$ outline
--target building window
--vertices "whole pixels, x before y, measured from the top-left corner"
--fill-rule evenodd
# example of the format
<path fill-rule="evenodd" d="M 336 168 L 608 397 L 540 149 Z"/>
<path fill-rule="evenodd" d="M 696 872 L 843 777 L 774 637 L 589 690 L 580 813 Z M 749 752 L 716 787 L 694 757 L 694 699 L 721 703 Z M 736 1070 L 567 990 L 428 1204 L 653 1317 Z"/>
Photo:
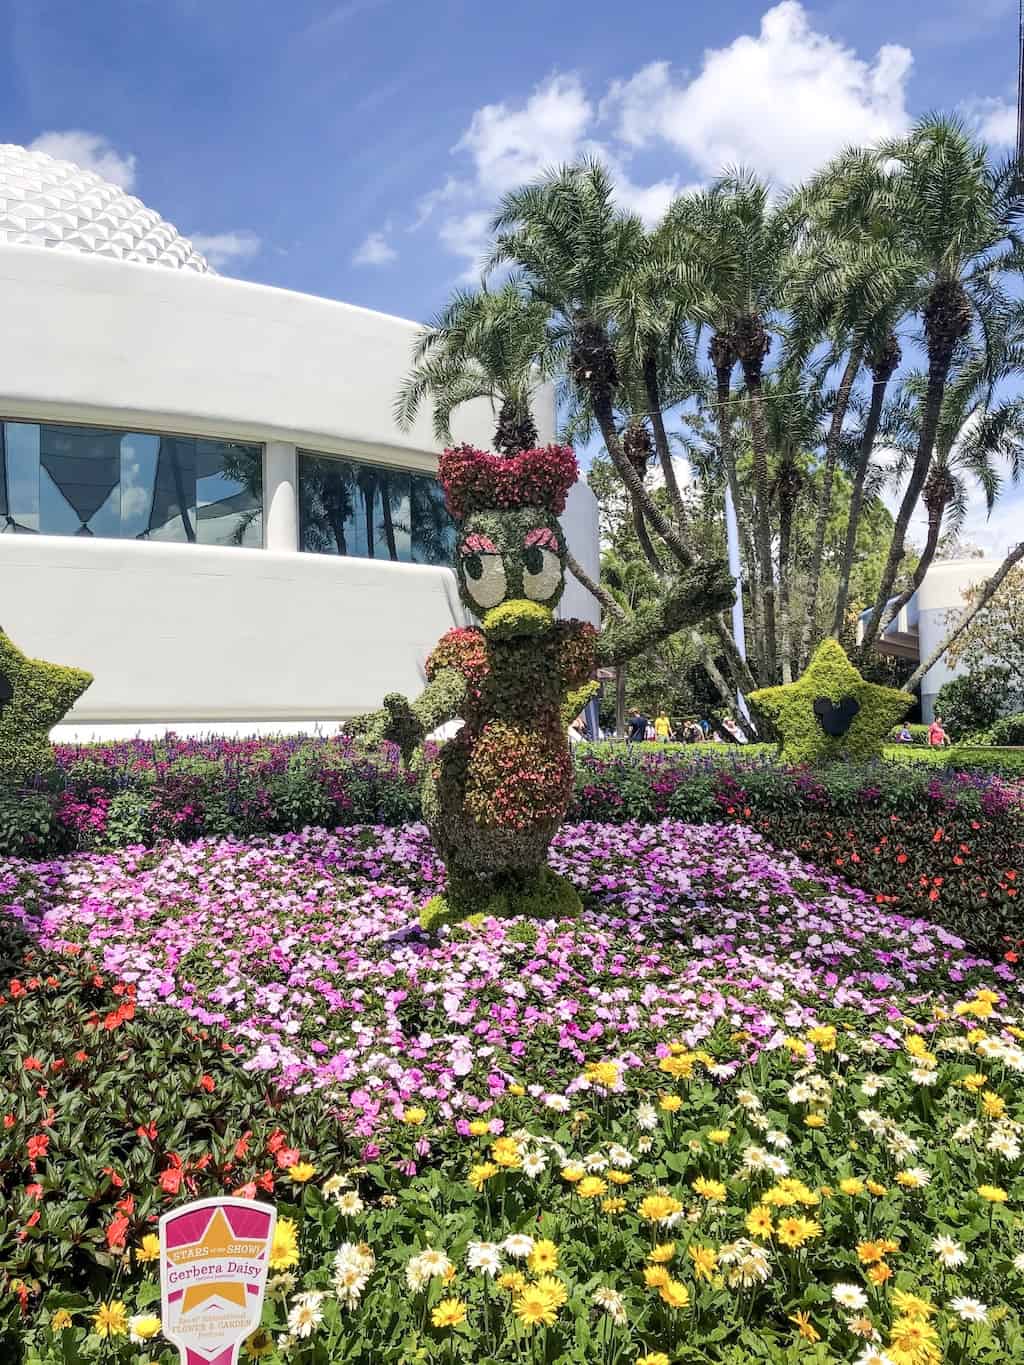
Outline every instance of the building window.
<path fill-rule="evenodd" d="M 260 547 L 263 539 L 262 447 L 224 441 L 79 426 L 0 422 L 0 533 L 32 533 Z"/>
<path fill-rule="evenodd" d="M 454 562 L 455 530 L 436 477 L 306 452 L 299 452 L 300 543 L 303 551 L 415 563 L 450 566 Z"/>

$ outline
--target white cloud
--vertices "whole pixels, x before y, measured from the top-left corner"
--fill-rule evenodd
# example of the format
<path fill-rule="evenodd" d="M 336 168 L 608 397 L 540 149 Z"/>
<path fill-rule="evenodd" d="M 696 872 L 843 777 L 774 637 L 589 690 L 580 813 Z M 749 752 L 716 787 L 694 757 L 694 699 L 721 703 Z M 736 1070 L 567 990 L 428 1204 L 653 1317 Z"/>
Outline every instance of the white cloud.
<path fill-rule="evenodd" d="M 494 198 L 535 178 L 548 168 L 573 160 L 578 154 L 584 134 L 594 115 L 594 110 L 577 76 L 556 74 L 534 90 L 523 106 L 514 108 L 505 103 L 487 105 L 475 112 L 467 130 L 453 150 L 469 152 L 474 164 L 476 185 Z"/>
<path fill-rule="evenodd" d="M 252 258 L 260 252 L 262 244 L 261 237 L 247 229 L 212 234 L 193 234 L 191 240 L 195 249 L 205 255 L 212 268 L 216 269 Z"/>
<path fill-rule="evenodd" d="M 667 61 L 654 61 L 628 77 L 614 81 L 601 98 L 587 90 L 577 73 L 554 72 L 519 102 L 507 99 L 477 108 L 452 152 L 469 165 L 420 200 L 414 230 L 432 218 L 443 245 L 467 263 L 466 279 L 474 276 L 486 249 L 487 223 L 501 195 L 554 167 L 590 154 L 604 161 L 614 177 L 619 203 L 651 225 L 662 216 L 674 197 L 730 164 L 741 162 L 783 185 L 800 178 L 850 143 L 875 141 L 909 126 L 904 90 L 913 57 L 907 48 L 885 44 L 870 61 L 814 27 L 799 0 L 784 0 L 764 13 L 759 32 L 705 53 L 700 70 L 691 78 L 675 74 Z M 645 149 L 686 161 L 688 174 L 665 175 L 651 184 L 635 177 L 634 158 Z"/>
<path fill-rule="evenodd" d="M 1008 101 L 991 97 L 984 97 L 965 102 L 962 106 L 964 117 L 977 128 L 979 136 L 992 147 L 1014 147 L 1017 137 L 1017 107 Z"/>
<path fill-rule="evenodd" d="M 128 191 L 135 182 L 136 159 L 134 155 L 120 153 L 105 136 L 83 130 L 52 131 L 43 132 L 30 145 L 30 150 L 40 151 L 57 159 L 71 161 Z"/>
<path fill-rule="evenodd" d="M 389 228 L 384 231 L 371 232 L 353 253 L 351 261 L 354 266 L 382 267 L 393 262 L 398 258 L 398 252 L 388 241 L 386 235 Z"/>
<path fill-rule="evenodd" d="M 675 80 L 668 61 L 653 62 L 627 80 L 614 82 L 602 105 L 603 116 L 614 120 L 616 136 L 629 147 L 640 148 L 660 140 L 685 153 L 702 173 L 715 174 L 727 165 L 741 163 L 778 182 L 788 183 L 805 176 L 849 143 L 870 143 L 903 130 L 909 122 L 904 93 L 913 56 L 906 47 L 885 44 L 870 63 L 831 37 L 813 28 L 806 11 L 796 0 L 785 0 L 764 14 L 758 36 L 742 35 L 725 47 L 705 52 L 701 71 L 691 80 Z"/>

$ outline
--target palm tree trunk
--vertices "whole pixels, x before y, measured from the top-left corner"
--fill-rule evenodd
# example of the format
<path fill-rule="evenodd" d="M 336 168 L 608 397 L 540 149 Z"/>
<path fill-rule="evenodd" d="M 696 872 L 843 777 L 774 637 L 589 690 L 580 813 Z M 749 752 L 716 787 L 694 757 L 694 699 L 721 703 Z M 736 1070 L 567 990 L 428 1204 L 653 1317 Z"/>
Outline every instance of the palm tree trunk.
<path fill-rule="evenodd" d="M 373 504 L 376 484 L 374 480 L 364 483 L 361 490 L 363 498 L 364 510 L 364 519 L 367 547 L 367 555 L 370 559 L 375 557 L 375 536 L 373 518 Z"/>
<path fill-rule="evenodd" d="M 625 739 L 626 731 L 626 690 L 627 672 L 626 665 L 620 663 L 615 666 L 616 738 L 621 741 Z"/>
<path fill-rule="evenodd" d="M 643 359 L 643 378 L 655 445 L 671 505 L 681 528 L 686 525 L 687 520 L 685 507 L 676 477 L 662 411 L 656 353 L 646 352 Z"/>
<path fill-rule="evenodd" d="M 633 498 L 633 519 L 634 527 L 642 552 L 657 576 L 662 577 L 665 569 L 657 555 L 649 536 L 643 511 L 637 500 Z"/>
<path fill-rule="evenodd" d="M 328 518 L 336 543 L 339 556 L 347 556 L 348 552 L 344 521 L 338 514 L 337 509 L 332 507 L 328 512 Z"/>
<path fill-rule="evenodd" d="M 780 653 L 783 684 L 789 684 L 793 679 L 790 580 L 789 576 L 792 536 L 793 512 L 793 499 L 785 487 L 780 485 L 779 492 L 779 523 L 780 529 L 779 552 L 779 599 Z"/>
<path fill-rule="evenodd" d="M 1013 567 L 1024 558 L 1024 541 L 1020 541 L 1008 554 L 994 575 L 986 581 L 976 598 L 959 619 L 954 627 L 928 658 L 922 661 L 903 687 L 909 693 L 919 685 L 929 670 L 936 664 L 970 624 L 976 615 L 988 605 Z"/>
<path fill-rule="evenodd" d="M 856 543 L 863 503 L 865 483 L 891 371 L 874 376 L 868 414 L 858 453 L 858 461 L 852 486 L 845 541 L 840 568 L 832 632 L 832 637 L 838 639 L 844 626 Z"/>
<path fill-rule="evenodd" d="M 566 554 L 567 568 L 581 584 L 601 605 L 609 614 L 621 620 L 629 619 L 626 612 L 609 592 L 593 580 L 574 557 L 571 552 L 567 550 Z"/>
<path fill-rule="evenodd" d="M 809 657 L 812 636 L 814 632 L 821 570 L 827 526 L 831 508 L 834 480 L 839 450 L 839 443 L 854 383 L 859 372 L 863 357 L 863 346 L 859 344 L 852 347 L 838 389 L 826 444 L 826 452 L 819 495 L 809 571 L 809 589 L 799 653 L 801 663 Z"/>
<path fill-rule="evenodd" d="M 906 532 L 926 479 L 932 456 L 942 402 L 956 344 L 970 328 L 970 309 L 962 285 L 957 280 L 941 282 L 933 290 L 925 311 L 925 325 L 929 357 L 929 371 L 917 452 L 910 479 L 899 510 L 876 602 L 864 633 L 862 650 L 866 650 L 878 636 L 886 606 L 905 552 Z"/>
<path fill-rule="evenodd" d="M 756 503 L 754 525 L 755 543 L 759 561 L 764 620 L 764 651 L 765 669 L 769 682 L 774 681 L 777 661 L 776 616 L 776 591 L 771 549 L 771 535 L 769 515 L 768 437 L 763 404 L 762 369 L 760 361 L 752 360 L 744 363 L 744 374 L 750 406 L 749 411 L 753 453 L 754 479 Z"/>

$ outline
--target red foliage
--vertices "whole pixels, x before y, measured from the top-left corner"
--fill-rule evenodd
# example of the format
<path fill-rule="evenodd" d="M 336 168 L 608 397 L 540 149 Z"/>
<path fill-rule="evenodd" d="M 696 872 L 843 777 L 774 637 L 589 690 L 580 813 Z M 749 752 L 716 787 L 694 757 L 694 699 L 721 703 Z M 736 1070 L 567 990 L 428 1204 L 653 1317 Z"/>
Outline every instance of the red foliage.
<path fill-rule="evenodd" d="M 450 512 L 456 520 L 462 520 L 473 511 L 537 506 L 559 515 L 564 510 L 567 493 L 578 477 L 578 466 L 572 447 L 555 445 L 530 450 L 510 458 L 490 454 L 465 445 L 444 451 L 439 463 L 439 476 Z"/>

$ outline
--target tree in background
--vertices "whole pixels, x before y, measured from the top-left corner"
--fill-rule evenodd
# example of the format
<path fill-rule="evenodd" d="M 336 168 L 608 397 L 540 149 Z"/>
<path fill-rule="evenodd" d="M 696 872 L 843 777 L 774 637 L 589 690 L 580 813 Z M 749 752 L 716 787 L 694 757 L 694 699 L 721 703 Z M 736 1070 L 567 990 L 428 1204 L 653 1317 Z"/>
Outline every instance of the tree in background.
<path fill-rule="evenodd" d="M 1024 696 L 1024 567 L 1017 566 L 1011 570 L 986 607 L 980 610 L 956 641 L 949 647 L 948 662 L 955 667 L 962 666 L 973 674 L 989 665 L 995 665 L 1005 670 L 1011 692 Z M 978 585 L 963 595 L 968 608 L 977 602 L 985 585 Z"/>
<path fill-rule="evenodd" d="M 429 397 L 440 436 L 456 404 L 485 391 L 498 408 L 520 413 L 540 378 L 558 381 L 571 440 L 601 439 L 607 459 L 595 461 L 593 480 L 614 527 L 619 568 L 602 584 L 569 565 L 610 614 L 627 613 L 621 568 L 635 550 L 646 571 L 629 570 L 627 587 L 657 594 L 722 542 L 722 490 L 730 488 L 738 520 L 746 624 L 745 659 L 720 614 L 687 638 L 684 656 L 697 658 L 724 709 L 741 693 L 797 676 L 818 641 L 830 635 L 856 650 L 859 613 L 867 613 L 859 666 L 867 673 L 880 667 L 871 646 L 961 526 L 968 493 L 980 484 L 991 504 L 1000 494 L 1005 462 L 1018 474 L 1022 412 L 1004 393 L 1022 369 L 1024 348 L 1011 280 L 1024 262 L 1016 224 L 1024 202 L 1011 168 L 990 165 L 985 148 L 955 120 L 936 116 L 874 149 L 852 149 L 781 199 L 748 170 L 729 170 L 706 191 L 682 194 L 652 231 L 618 207 L 609 171 L 592 161 L 561 168 L 504 197 L 495 218 L 489 267 L 512 271 L 500 292 L 460 295 L 421 339 L 399 411 L 406 423 Z M 923 505 L 928 526 L 923 547 L 909 544 L 908 527 Z M 898 512 L 890 519 L 879 500 L 886 487 L 897 492 Z M 920 377 L 903 370 L 916 348 L 927 362 Z M 694 499 L 682 455 L 705 492 Z"/>

